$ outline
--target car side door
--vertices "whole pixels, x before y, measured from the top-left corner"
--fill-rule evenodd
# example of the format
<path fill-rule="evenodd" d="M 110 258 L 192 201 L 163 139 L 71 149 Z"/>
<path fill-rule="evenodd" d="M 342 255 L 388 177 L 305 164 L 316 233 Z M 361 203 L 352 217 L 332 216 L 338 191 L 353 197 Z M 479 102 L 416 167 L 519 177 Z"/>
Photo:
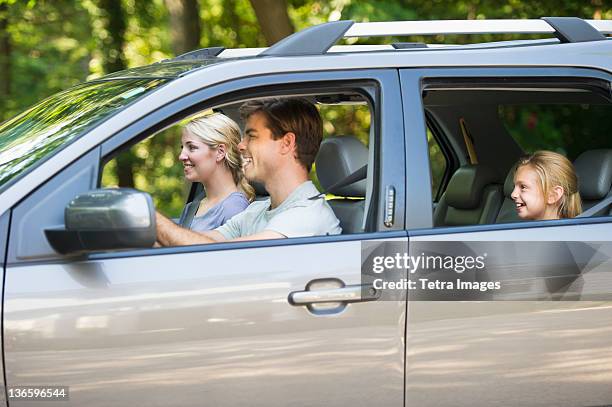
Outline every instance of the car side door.
<path fill-rule="evenodd" d="M 394 240 L 405 245 L 403 148 L 402 115 L 397 70 L 322 72 L 265 76 L 230 82 L 195 93 L 140 120 L 82 158 L 23 201 L 14 210 L 6 269 L 4 327 L 7 385 L 40 384 L 70 387 L 69 405 L 116 405 L 130 403 L 168 405 L 330 405 L 362 404 L 374 400 L 385 405 L 403 405 L 405 301 L 360 301 L 362 246 L 364 241 Z M 44 250 L 38 228 L 28 241 L 22 234 L 40 213 L 58 210 L 44 204 L 46 194 L 51 194 L 64 205 L 77 193 L 97 186 L 100 164 L 109 153 L 139 137 L 143 130 L 160 126 L 175 115 L 213 99 L 217 101 L 232 93 L 244 98 L 281 90 L 288 91 L 325 84 L 360 86 L 366 82 L 375 86 L 377 150 L 371 214 L 373 231 L 361 234 L 94 253 L 80 257 L 63 257 Z M 329 290 L 340 290 L 342 297 L 320 303 Z M 303 301 L 289 301 L 292 294 L 300 293 Z M 386 200 L 391 189 L 394 193 L 392 205 Z"/>
<path fill-rule="evenodd" d="M 433 253 L 483 256 L 486 267 L 482 273 L 472 273 L 473 281 L 499 283 L 500 290 L 476 291 L 467 296 L 463 290 L 444 296 L 438 291 L 425 296 L 417 292 L 409 292 L 406 340 L 406 401 L 420 406 L 457 405 L 483 406 L 490 405 L 606 405 L 612 403 L 612 371 L 605 355 L 610 347 L 609 322 L 612 318 L 611 217 L 475 225 L 434 227 L 431 208 L 432 198 L 422 194 L 407 198 L 420 201 L 412 205 L 425 209 L 419 212 L 408 212 L 409 254 L 416 256 Z M 601 81 L 607 79 L 609 88 L 609 74 L 594 71 L 565 68 L 481 68 L 477 69 L 406 70 L 400 71 L 405 112 L 406 148 L 426 154 L 423 98 L 427 81 L 439 79 L 445 89 L 451 89 L 454 83 L 473 82 L 470 89 L 478 89 L 484 83 L 530 83 L 530 90 L 546 89 L 544 83 L 554 82 L 554 78 Z M 419 175 L 423 190 L 430 190 L 429 171 Z M 454 276 L 465 280 L 469 273 Z M 415 221 L 420 223 L 416 228 L 409 225 Z M 408 173 L 408 180 L 418 175 Z M 426 218 L 428 226 L 420 224 Z"/>

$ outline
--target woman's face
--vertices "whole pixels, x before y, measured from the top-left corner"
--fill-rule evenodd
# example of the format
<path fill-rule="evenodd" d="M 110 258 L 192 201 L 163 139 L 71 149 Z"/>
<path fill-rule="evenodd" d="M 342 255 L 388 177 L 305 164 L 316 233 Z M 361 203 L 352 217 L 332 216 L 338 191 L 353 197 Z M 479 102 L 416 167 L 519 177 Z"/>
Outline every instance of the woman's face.
<path fill-rule="evenodd" d="M 183 163 L 184 169 L 184 174 L 186 179 L 192 182 L 205 182 L 210 179 L 216 168 L 218 155 L 218 151 L 210 147 L 199 138 L 186 129 L 184 129 L 182 134 L 181 141 L 182 147 L 181 152 L 178 158 Z"/>

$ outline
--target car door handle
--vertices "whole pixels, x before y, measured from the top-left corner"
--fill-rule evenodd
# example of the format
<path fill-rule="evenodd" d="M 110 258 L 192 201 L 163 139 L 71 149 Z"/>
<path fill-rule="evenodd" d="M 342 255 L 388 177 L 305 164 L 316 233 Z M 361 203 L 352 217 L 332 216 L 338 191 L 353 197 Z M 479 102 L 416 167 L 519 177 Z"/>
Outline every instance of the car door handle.
<path fill-rule="evenodd" d="M 293 305 L 307 305 L 321 303 L 330 303 L 337 302 L 346 303 L 370 301 L 374 301 L 380 297 L 380 292 L 370 285 L 351 285 L 342 287 L 326 289 L 297 291 L 289 294 L 289 302 Z"/>

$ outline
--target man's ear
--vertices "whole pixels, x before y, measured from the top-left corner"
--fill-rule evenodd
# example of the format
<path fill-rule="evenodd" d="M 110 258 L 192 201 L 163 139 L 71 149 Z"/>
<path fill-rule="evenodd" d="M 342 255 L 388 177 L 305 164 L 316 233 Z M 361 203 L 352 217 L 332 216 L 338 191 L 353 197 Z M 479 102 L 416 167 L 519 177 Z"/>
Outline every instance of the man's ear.
<path fill-rule="evenodd" d="M 555 204 L 560 201 L 562 197 L 564 194 L 564 188 L 561 186 L 556 186 L 552 187 L 548 195 L 547 202 L 547 204 L 551 205 Z"/>
<path fill-rule="evenodd" d="M 292 132 L 286 132 L 281 139 L 281 153 L 283 154 L 287 154 L 292 153 L 295 151 L 296 147 L 296 135 Z"/>
<path fill-rule="evenodd" d="M 219 162 L 226 158 L 226 146 L 223 144 L 219 144 L 217 148 L 216 161 Z"/>

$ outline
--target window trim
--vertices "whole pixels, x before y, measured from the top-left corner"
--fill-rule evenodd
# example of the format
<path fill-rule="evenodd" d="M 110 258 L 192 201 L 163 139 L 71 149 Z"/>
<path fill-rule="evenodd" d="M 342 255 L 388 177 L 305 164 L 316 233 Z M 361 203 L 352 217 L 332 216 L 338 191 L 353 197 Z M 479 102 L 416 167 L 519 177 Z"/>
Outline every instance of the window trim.
<path fill-rule="evenodd" d="M 494 224 L 459 226 L 447 226 L 428 228 L 407 230 L 409 237 L 436 235 L 451 235 L 469 233 L 486 232 L 490 232 L 508 230 L 538 229 L 550 227 L 568 226 L 609 223 L 612 224 L 612 216 L 601 216 L 597 217 L 564 219 L 554 220 L 525 221 Z M 514 239 L 507 239 L 511 241 Z"/>
<path fill-rule="evenodd" d="M 396 230 L 392 231 L 339 235 L 335 235 L 278 239 L 236 242 L 224 242 L 185 246 L 175 246 L 156 248 L 150 248 L 116 252 L 100 252 L 88 254 L 87 261 L 124 258 L 144 257 L 156 255 L 165 255 L 189 253 L 212 252 L 231 250 L 253 249 L 302 245 L 343 242 L 374 240 L 383 240 L 407 238 L 408 234 L 405 230 Z"/>

